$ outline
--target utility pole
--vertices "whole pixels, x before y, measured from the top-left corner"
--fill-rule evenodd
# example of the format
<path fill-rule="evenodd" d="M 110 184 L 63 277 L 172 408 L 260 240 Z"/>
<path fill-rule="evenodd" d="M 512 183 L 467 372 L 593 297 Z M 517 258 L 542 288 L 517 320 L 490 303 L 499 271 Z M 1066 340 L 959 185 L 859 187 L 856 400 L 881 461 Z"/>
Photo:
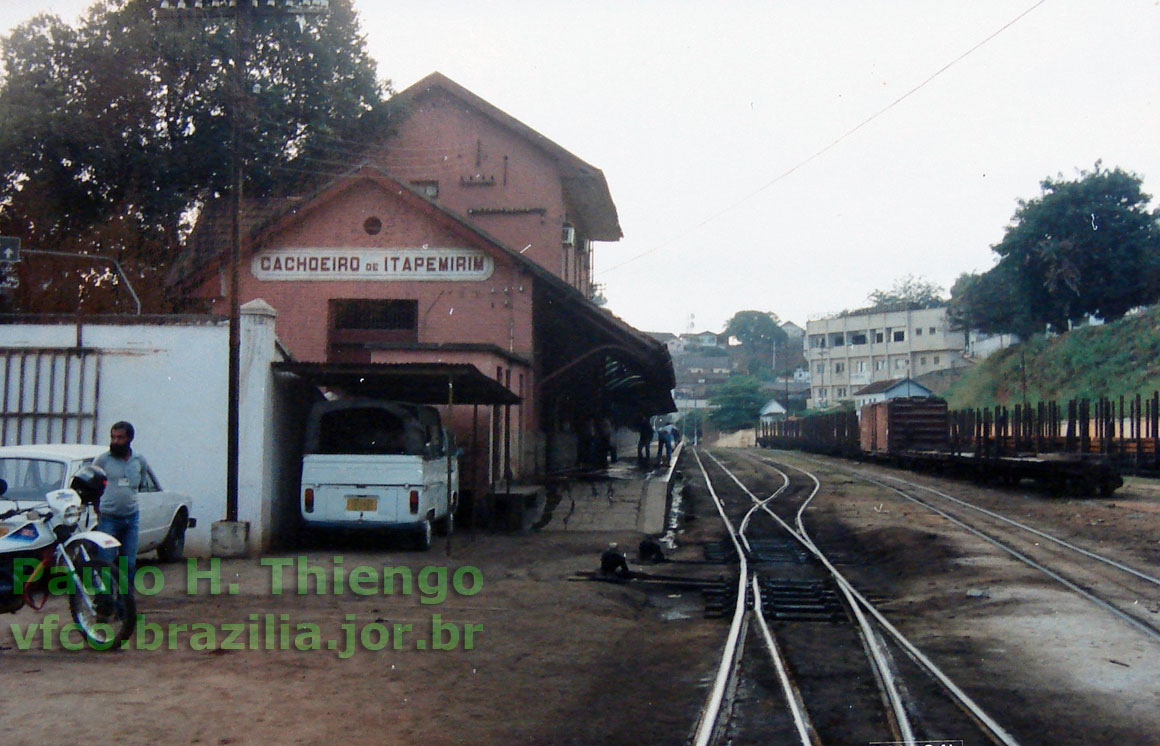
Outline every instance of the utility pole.
<path fill-rule="evenodd" d="M 231 225 L 231 239 L 228 255 L 229 333 L 226 514 L 225 522 L 236 523 L 238 519 L 239 453 L 240 429 L 240 339 L 239 264 L 241 260 L 241 224 L 244 159 L 241 146 L 241 118 L 248 101 L 246 74 L 248 67 L 248 39 L 251 23 L 255 18 L 278 15 L 295 15 L 304 27 L 306 16 L 327 13 L 329 0 L 160 0 L 157 15 L 164 18 L 191 18 L 217 21 L 230 18 L 234 22 L 232 59 L 230 65 L 232 102 L 230 108 L 233 207 Z"/>

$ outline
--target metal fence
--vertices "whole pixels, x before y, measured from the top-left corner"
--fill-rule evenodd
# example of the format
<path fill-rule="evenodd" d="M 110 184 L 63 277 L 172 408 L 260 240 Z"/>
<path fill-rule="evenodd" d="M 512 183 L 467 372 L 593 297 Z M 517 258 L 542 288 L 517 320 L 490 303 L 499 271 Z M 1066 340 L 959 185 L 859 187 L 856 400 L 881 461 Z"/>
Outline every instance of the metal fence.
<path fill-rule="evenodd" d="M 0 374 L 3 378 L 2 409 L 0 413 L 0 445 L 59 443 L 96 443 L 101 355 L 96 349 L 71 348 L 0 348 Z"/>

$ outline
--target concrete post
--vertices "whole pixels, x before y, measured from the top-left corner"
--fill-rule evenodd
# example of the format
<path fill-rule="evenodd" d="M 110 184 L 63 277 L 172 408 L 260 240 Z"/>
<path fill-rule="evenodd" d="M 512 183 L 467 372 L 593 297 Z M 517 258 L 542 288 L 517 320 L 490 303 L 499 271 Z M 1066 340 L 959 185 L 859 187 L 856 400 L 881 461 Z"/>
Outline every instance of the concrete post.
<path fill-rule="evenodd" d="M 240 335 L 238 493 L 238 522 L 221 521 L 214 523 L 211 530 L 212 555 L 219 557 L 240 557 L 265 548 L 269 542 L 268 531 L 271 521 L 273 483 L 267 456 L 268 426 L 272 406 L 270 365 L 276 350 L 274 324 L 277 311 L 260 298 L 243 305 L 240 310 Z"/>

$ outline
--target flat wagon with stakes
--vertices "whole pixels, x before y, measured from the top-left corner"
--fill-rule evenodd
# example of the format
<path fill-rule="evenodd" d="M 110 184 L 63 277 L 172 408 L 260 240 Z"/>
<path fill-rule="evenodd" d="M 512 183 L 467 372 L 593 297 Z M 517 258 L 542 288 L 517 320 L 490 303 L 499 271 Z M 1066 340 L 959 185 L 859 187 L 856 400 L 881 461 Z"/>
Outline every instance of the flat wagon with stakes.
<path fill-rule="evenodd" d="M 1070 402 L 1067 417 L 1061 416 L 1063 410 L 1053 404 L 1015 408 L 1013 412 L 1005 408 L 949 412 L 945 400 L 935 397 L 904 397 L 864 405 L 860 413 L 845 410 L 759 425 L 758 444 L 764 447 L 787 448 L 890 464 L 904 468 L 973 479 L 982 482 L 1014 486 L 1026 479 L 1038 483 L 1051 492 L 1072 495 L 1097 494 L 1110 495 L 1124 483 L 1121 473 L 1125 456 L 1133 455 L 1136 468 L 1146 467 L 1146 457 L 1156 455 L 1156 428 L 1151 428 L 1152 439 L 1139 435 L 1156 419 L 1152 401 L 1142 408 L 1130 406 L 1131 421 L 1110 422 L 1116 409 L 1107 403 L 1097 404 L 1093 414 L 1089 403 Z M 1131 430 L 1134 421 L 1136 437 L 1129 444 L 1122 438 L 1113 438 L 1117 427 Z"/>

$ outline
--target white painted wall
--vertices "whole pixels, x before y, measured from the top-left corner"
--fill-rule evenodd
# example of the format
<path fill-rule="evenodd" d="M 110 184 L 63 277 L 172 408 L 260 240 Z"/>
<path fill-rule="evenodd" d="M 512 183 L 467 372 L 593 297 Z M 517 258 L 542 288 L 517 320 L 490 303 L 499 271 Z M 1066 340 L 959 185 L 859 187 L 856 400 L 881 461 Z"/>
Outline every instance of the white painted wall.
<path fill-rule="evenodd" d="M 141 323 L 31 324 L 0 325 L 0 348 L 64 348 L 78 345 L 101 350 L 96 442 L 104 444 L 111 424 L 128 419 L 137 430 L 133 448 L 147 458 L 163 487 L 190 495 L 197 524 L 187 535 L 187 553 L 204 556 L 210 552 L 210 524 L 225 518 L 228 368 L 228 324 L 222 321 L 148 318 Z M 250 550 L 263 551 L 275 540 L 275 530 L 288 527 L 287 510 L 296 509 L 300 439 L 292 401 L 299 392 L 295 384 L 275 381 L 269 364 L 280 357 L 274 335 L 274 310 L 259 300 L 243 307 L 239 468 L 239 520 L 250 522 Z"/>
<path fill-rule="evenodd" d="M 1008 334 L 987 335 L 973 330 L 969 334 L 966 352 L 969 357 L 984 359 L 993 353 L 1017 343 L 1019 339 L 1018 335 Z"/>

